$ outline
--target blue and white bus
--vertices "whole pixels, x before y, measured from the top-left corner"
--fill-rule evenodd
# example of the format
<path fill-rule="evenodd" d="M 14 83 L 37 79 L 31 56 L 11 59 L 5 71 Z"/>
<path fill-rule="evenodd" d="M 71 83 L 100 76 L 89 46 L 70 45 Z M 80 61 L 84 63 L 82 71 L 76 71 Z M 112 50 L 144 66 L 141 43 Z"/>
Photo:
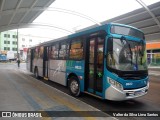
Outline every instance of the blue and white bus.
<path fill-rule="evenodd" d="M 145 95 L 147 93 L 149 86 L 149 82 L 145 48 L 146 44 L 144 33 L 140 30 L 136 28 L 131 26 L 113 23 L 109 23 L 101 26 L 79 32 L 69 35 L 65 37 L 45 42 L 34 47 L 28 48 L 27 67 L 29 71 L 34 73 L 36 77 L 42 77 L 46 79 L 50 80 L 68 87 L 70 92 L 74 96 L 78 96 L 82 93 L 86 93 L 100 98 L 105 99 L 117 101 L 131 99 Z"/>

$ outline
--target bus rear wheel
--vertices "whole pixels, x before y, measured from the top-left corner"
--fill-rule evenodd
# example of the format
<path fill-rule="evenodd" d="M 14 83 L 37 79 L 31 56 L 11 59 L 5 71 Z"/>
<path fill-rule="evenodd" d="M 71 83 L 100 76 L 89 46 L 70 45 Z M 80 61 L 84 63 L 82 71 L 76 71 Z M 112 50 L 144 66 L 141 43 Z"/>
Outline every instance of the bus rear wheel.
<path fill-rule="evenodd" d="M 77 77 L 74 76 L 70 78 L 69 83 L 69 90 L 71 94 L 72 95 L 76 97 L 80 96 L 80 85 Z"/>

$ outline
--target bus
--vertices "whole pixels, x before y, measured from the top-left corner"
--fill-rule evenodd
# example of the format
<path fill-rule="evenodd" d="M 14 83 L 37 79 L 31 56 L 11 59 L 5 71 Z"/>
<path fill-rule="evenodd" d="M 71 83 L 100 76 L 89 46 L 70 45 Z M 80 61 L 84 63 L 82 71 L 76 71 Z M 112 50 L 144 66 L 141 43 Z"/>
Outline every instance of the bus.
<path fill-rule="evenodd" d="M 131 26 L 115 23 L 109 23 L 97 27 L 82 31 L 60 38 L 42 43 L 36 46 L 29 48 L 27 54 L 27 69 L 31 72 L 35 74 L 36 78 L 43 77 L 44 79 L 53 81 L 62 85 L 67 86 L 72 96 L 78 96 L 82 93 L 89 94 L 99 98 L 104 99 L 116 101 L 120 101 L 125 100 L 136 98 L 147 94 L 149 86 L 149 81 L 147 64 L 146 45 L 144 34 L 141 30 Z"/>

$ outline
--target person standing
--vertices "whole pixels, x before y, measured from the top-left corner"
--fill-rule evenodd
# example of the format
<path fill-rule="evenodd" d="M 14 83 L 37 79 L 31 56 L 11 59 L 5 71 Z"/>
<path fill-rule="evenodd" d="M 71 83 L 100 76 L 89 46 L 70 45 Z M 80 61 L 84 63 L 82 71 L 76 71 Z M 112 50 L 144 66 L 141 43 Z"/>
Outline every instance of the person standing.
<path fill-rule="evenodd" d="M 17 62 L 19 68 L 20 66 L 20 60 L 18 58 Z"/>

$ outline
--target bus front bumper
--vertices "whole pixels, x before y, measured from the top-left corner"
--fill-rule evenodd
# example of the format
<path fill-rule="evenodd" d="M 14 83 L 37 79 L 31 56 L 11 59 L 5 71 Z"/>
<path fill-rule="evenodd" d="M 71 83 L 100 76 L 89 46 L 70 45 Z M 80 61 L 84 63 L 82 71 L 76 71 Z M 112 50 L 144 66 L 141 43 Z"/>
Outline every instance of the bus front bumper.
<path fill-rule="evenodd" d="M 105 99 L 109 100 L 118 101 L 126 100 L 136 98 L 144 95 L 148 93 L 147 92 L 149 87 L 149 83 L 148 81 L 148 85 L 142 88 L 129 90 L 124 90 L 122 91 L 118 89 L 111 85 L 110 87 L 106 89 L 105 94 Z"/>

